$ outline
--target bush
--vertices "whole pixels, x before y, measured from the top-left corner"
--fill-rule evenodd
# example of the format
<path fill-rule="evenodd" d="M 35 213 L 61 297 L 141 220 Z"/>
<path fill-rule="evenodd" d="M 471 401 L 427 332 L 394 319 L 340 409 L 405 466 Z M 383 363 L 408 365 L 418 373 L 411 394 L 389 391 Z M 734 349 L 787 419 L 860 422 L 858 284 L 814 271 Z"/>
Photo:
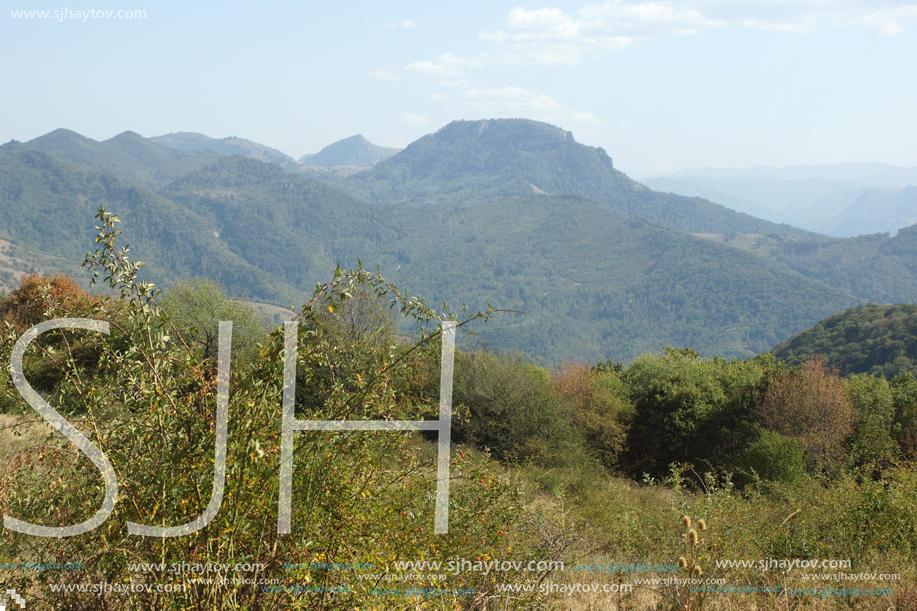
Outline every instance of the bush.
<path fill-rule="evenodd" d="M 917 381 L 913 374 L 901 374 L 893 379 L 891 384 L 893 396 L 895 414 L 892 426 L 892 434 L 901 452 L 908 460 L 917 461 Z"/>
<path fill-rule="evenodd" d="M 260 316 L 250 304 L 230 298 L 220 283 L 204 278 L 189 278 L 173 284 L 159 301 L 159 305 L 168 316 L 186 342 L 200 352 L 204 359 L 215 361 L 217 355 L 219 321 L 233 321 L 232 344 L 233 361 L 237 364 L 250 363 L 257 355 L 257 343 L 267 340 L 266 317 Z"/>
<path fill-rule="evenodd" d="M 894 399 L 891 386 L 886 379 L 865 374 L 849 376 L 845 383 L 847 394 L 853 408 L 854 418 L 854 430 L 848 441 L 850 451 L 846 460 L 850 467 L 863 473 L 876 478 L 896 460 L 899 454 L 899 450 L 891 435 L 895 414 Z"/>
<path fill-rule="evenodd" d="M 454 437 L 459 442 L 490 449 L 495 457 L 510 462 L 523 462 L 529 459 L 546 466 L 562 466 L 576 460 L 585 451 L 571 424 L 569 415 L 561 409 L 561 400 L 553 393 L 551 379 L 545 370 L 529 364 L 519 355 L 501 354 L 485 351 L 477 351 L 470 353 L 456 353 L 454 404 L 468 409 L 468 419 L 454 423 Z"/>
<path fill-rule="evenodd" d="M 756 435 L 756 429 L 751 420 L 753 406 L 768 369 L 774 366 L 773 362 L 763 358 L 729 361 L 717 358 L 708 360 L 700 359 L 695 351 L 669 349 L 665 355 L 646 355 L 633 362 L 623 374 L 634 408 L 633 423 L 628 434 L 628 449 L 625 456 L 627 469 L 637 478 L 646 473 L 655 478 L 660 478 L 668 474 L 671 463 L 690 463 L 708 470 L 731 470 L 740 454 Z"/>
<path fill-rule="evenodd" d="M 763 430 L 758 440 L 750 444 L 743 453 L 739 462 L 739 466 L 745 473 L 747 477 L 752 478 L 756 475 L 766 481 L 792 482 L 804 472 L 804 453 L 797 440 L 768 430 Z"/>
<path fill-rule="evenodd" d="M 853 406 L 845 391 L 844 382 L 836 373 L 828 370 L 822 358 L 809 359 L 801 366 L 782 372 L 775 377 L 757 407 L 758 420 L 770 430 L 798 440 L 806 454 L 806 470 L 811 473 L 821 472 L 835 476 L 844 460 L 845 452 L 844 442 L 853 430 Z"/>
<path fill-rule="evenodd" d="M 605 468 L 610 470 L 618 468 L 626 443 L 626 434 L 632 414 L 632 407 L 615 393 L 616 387 L 621 385 L 616 373 L 608 371 L 599 374 L 594 368 L 568 360 L 562 367 L 552 373 L 554 392 L 566 400 L 572 421 L 581 432 L 590 451 Z"/>

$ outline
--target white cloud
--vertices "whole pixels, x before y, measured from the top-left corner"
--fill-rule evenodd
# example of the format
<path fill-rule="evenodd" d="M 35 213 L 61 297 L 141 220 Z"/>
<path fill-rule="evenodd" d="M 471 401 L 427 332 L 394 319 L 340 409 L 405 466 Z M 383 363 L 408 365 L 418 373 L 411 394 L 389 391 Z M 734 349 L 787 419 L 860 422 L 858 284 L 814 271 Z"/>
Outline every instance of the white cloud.
<path fill-rule="evenodd" d="M 446 95 L 439 93 L 434 93 L 436 94 L 432 94 L 430 99 L 434 101 L 445 101 L 448 99 Z"/>
<path fill-rule="evenodd" d="M 564 107 L 550 96 L 515 87 L 467 90 L 460 95 L 469 109 L 492 116 L 517 116 L 536 117 L 552 122 L 602 123 L 600 119 L 587 112 L 576 111 Z"/>
<path fill-rule="evenodd" d="M 444 53 L 434 61 L 422 61 L 414 62 L 405 67 L 405 70 L 431 76 L 456 76 L 464 73 L 463 68 L 480 66 L 485 63 L 483 57 L 465 58 L 449 53 Z"/>
<path fill-rule="evenodd" d="M 653 2 L 636 3 L 614 0 L 600 5 L 584 6 L 575 17 L 555 8 L 545 8 L 530 10 L 518 7 L 511 10 L 502 29 L 492 32 L 481 32 L 478 40 L 497 43 L 501 47 L 496 55 L 503 63 L 518 64 L 550 64 L 575 65 L 601 51 L 621 49 L 631 45 L 635 39 L 665 35 L 690 35 L 709 28 L 725 25 L 723 21 L 709 18 L 696 9 L 673 8 Z"/>
<path fill-rule="evenodd" d="M 746 27 L 760 30 L 793 33 L 812 33 L 827 27 L 862 27 L 887 36 L 905 32 L 905 22 L 917 20 L 917 4 L 905 4 L 895 0 L 811 0 L 807 2 L 779 3 L 757 0 L 746 3 L 742 24 Z"/>
<path fill-rule="evenodd" d="M 410 20 L 405 20 L 400 23 L 390 23 L 386 25 L 387 28 L 392 29 L 410 29 L 416 27 L 416 23 Z"/>
<path fill-rule="evenodd" d="M 429 119 L 419 115 L 411 113 L 404 113 L 398 117 L 398 121 L 409 126 L 421 126 L 425 125 L 429 123 Z"/>
<path fill-rule="evenodd" d="M 860 22 L 862 25 L 883 35 L 889 36 L 905 32 L 903 22 L 910 20 L 917 20 L 917 5 L 909 5 L 886 9 L 871 11 L 861 17 Z"/>
<path fill-rule="evenodd" d="M 532 9 L 517 7 L 510 10 L 500 29 L 480 32 L 478 40 L 491 46 L 487 51 L 466 58 L 447 52 L 432 61 L 416 61 L 404 67 L 405 72 L 439 78 L 442 86 L 468 86 L 467 77 L 471 69 L 482 66 L 513 65 L 574 66 L 602 53 L 627 48 L 639 40 L 668 36 L 688 36 L 732 24 L 766 32 L 790 34 L 811 34 L 825 27 L 863 27 L 887 36 L 903 33 L 908 21 L 917 21 L 917 0 L 726 0 L 610 0 L 603 3 L 586 5 L 574 13 L 551 7 Z"/>

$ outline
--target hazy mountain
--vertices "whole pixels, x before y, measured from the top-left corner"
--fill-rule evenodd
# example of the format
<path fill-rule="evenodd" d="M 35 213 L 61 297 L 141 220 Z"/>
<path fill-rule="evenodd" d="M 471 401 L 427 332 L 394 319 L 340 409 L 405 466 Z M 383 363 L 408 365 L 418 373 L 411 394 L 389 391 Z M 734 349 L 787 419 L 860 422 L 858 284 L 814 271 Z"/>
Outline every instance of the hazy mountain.
<path fill-rule="evenodd" d="M 94 214 L 100 204 L 119 215 L 123 222 L 121 244 L 131 246 L 130 257 L 148 263 L 143 269 L 145 278 L 162 286 L 189 274 L 209 276 L 230 285 L 240 295 L 256 295 L 265 301 L 288 301 L 303 294 L 243 260 L 220 240 L 216 228 L 188 209 L 144 188 L 126 185 L 113 175 L 88 172 L 45 151 L 14 141 L 0 147 L 0 237 L 16 245 L 43 251 L 49 257 L 47 266 L 39 266 L 40 271 L 64 271 L 85 279 L 85 274 L 77 270 L 86 252 L 94 249 Z"/>
<path fill-rule="evenodd" d="M 402 152 L 379 163 L 371 169 L 348 177 L 337 177 L 319 173 L 312 175 L 356 196 L 380 204 L 465 205 L 486 203 L 499 198 L 522 196 L 535 193 L 553 195 L 569 194 L 589 197 L 627 214 L 688 232 L 753 232 L 784 235 L 805 235 L 806 231 L 757 219 L 698 198 L 689 198 L 655 192 L 635 182 L 613 167 L 612 160 L 603 149 L 586 146 L 576 142 L 572 133 L 551 125 L 523 119 L 499 119 L 478 121 L 456 121 L 412 143 Z"/>
<path fill-rule="evenodd" d="M 879 306 L 870 304 L 851 309 L 828 318 L 774 348 L 773 352 L 777 357 L 791 365 L 798 365 L 809 356 L 822 355 L 830 367 L 839 369 L 843 375 L 866 373 L 890 378 L 903 373 L 917 374 L 917 304 L 906 304 Z"/>
<path fill-rule="evenodd" d="M 294 161 L 291 157 L 280 151 L 252 141 L 233 136 L 220 139 L 215 139 L 202 134 L 190 132 L 178 132 L 150 138 L 153 141 L 188 154 L 193 154 L 205 151 L 209 151 L 228 156 L 239 154 L 249 156 L 264 162 L 282 164 Z"/>
<path fill-rule="evenodd" d="M 854 236 L 872 233 L 895 232 L 900 229 L 917 223 L 917 202 L 907 195 L 917 192 L 917 187 L 910 187 L 913 191 L 908 192 L 902 190 L 903 197 L 894 196 L 876 189 L 867 190 L 850 206 L 833 218 L 822 224 L 830 235 L 845 236 Z"/>
<path fill-rule="evenodd" d="M 325 167 L 342 166 L 371 167 L 381 161 L 398 153 L 404 149 L 380 147 L 369 142 L 360 134 L 334 143 L 325 147 L 318 154 L 305 155 L 298 160 L 308 165 Z"/>
<path fill-rule="evenodd" d="M 795 226 L 836 237 L 844 237 L 896 230 L 909 224 L 905 221 L 915 216 L 881 203 L 882 197 L 872 191 L 879 191 L 890 197 L 908 185 L 917 184 L 917 168 L 901 168 L 880 163 L 777 167 L 758 166 L 744 170 L 728 168 L 708 168 L 696 170 L 684 170 L 660 176 L 646 178 L 641 181 L 651 188 L 684 195 L 698 195 L 733 209 L 776 222 L 786 222 Z M 870 203 L 876 207 L 871 214 L 868 210 Z M 846 212 L 850 207 L 861 212 Z"/>
<path fill-rule="evenodd" d="M 335 265 L 353 266 L 359 257 L 370 270 L 381 264 L 383 273 L 409 293 L 481 309 L 485 302 L 526 313 L 502 314 L 478 330 L 499 348 L 514 348 L 551 363 L 568 356 L 585 359 L 627 358 L 668 345 L 692 345 L 707 355 L 737 356 L 758 353 L 829 314 L 857 303 L 856 298 L 760 257 L 630 217 L 604 204 L 578 196 L 531 195 L 461 208 L 367 204 L 325 185 L 244 156 L 223 157 L 154 191 L 124 184 L 122 177 L 85 170 L 29 145 L 13 143 L 0 147 L 0 236 L 22 244 L 42 244 L 51 253 L 77 263 L 92 246 L 94 209 L 101 203 L 124 219 L 124 243 L 129 243 L 134 257 L 148 262 L 143 275 L 163 287 L 185 275 L 206 275 L 255 301 L 298 306 L 316 282 L 330 280 Z"/>
<path fill-rule="evenodd" d="M 917 183 L 917 167 L 908 168 L 877 162 L 868 163 L 848 163 L 776 167 L 760 165 L 745 169 L 727 168 L 714 168 L 686 169 L 668 173 L 645 176 L 644 178 L 670 177 L 679 178 L 701 176 L 720 179 L 753 179 L 802 180 L 821 179 L 836 182 L 851 180 L 867 185 L 884 185 L 900 188 Z"/>

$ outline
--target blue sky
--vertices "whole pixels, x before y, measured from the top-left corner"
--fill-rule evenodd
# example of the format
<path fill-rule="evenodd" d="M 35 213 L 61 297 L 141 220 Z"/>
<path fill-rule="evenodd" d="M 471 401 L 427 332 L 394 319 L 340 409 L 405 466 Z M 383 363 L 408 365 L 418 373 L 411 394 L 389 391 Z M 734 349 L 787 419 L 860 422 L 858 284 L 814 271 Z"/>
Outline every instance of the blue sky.
<path fill-rule="evenodd" d="M 0 98 L 0 142 L 30 139 L 62 126 L 101 141 L 129 129 L 148 137 L 176 131 L 197 131 L 213 137 L 240 136 L 271 146 L 297 158 L 357 132 L 382 146 L 403 146 L 455 119 L 522 117 L 549 122 L 571 130 L 579 142 L 606 148 L 619 168 L 636 176 L 691 167 L 814 164 L 875 161 L 917 167 L 917 2 L 845 0 L 716 0 L 507 3 L 495 2 L 277 3 L 257 5 L 233 2 L 187 4 L 144 0 L 66 0 L 56 5 L 44 0 L 5 0 L 0 22 L 3 94 Z M 145 11 L 146 17 L 117 19 L 102 16 L 98 11 Z M 12 11 L 52 11 L 49 19 L 14 17 Z"/>

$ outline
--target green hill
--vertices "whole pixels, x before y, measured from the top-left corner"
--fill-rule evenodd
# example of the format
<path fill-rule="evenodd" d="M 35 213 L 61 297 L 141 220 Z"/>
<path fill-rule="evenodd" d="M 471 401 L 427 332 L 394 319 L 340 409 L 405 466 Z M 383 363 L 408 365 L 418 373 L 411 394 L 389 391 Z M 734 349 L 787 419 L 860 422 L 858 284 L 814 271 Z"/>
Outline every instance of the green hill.
<path fill-rule="evenodd" d="M 870 304 L 850 309 L 830 317 L 772 349 L 775 356 L 791 365 L 798 365 L 809 355 L 823 355 L 830 367 L 840 369 L 844 375 L 863 373 L 890 378 L 903 373 L 917 374 L 917 304 L 904 304 L 884 306 Z"/>
<path fill-rule="evenodd" d="M 66 129 L 59 129 L 27 142 L 28 146 L 48 152 L 82 170 L 107 174 L 129 185 L 134 184 L 146 187 L 153 187 L 164 184 L 193 169 L 221 158 L 217 153 L 209 153 L 193 156 L 162 145 L 129 131 L 102 142 L 98 142 Z"/>
<path fill-rule="evenodd" d="M 77 262 L 92 247 L 94 211 L 101 202 L 124 221 L 125 238 L 136 258 L 148 262 L 145 276 L 163 287 L 184 276 L 201 275 L 217 279 L 232 292 L 262 302 L 298 306 L 318 281 L 327 281 L 337 263 L 352 268 L 359 257 L 369 269 L 381 265 L 383 274 L 412 294 L 477 309 L 489 302 L 497 308 L 525 310 L 525 314 L 502 314 L 480 330 L 497 348 L 513 348 L 549 363 L 565 358 L 626 360 L 667 345 L 691 345 L 706 355 L 748 356 L 764 350 L 834 312 L 857 304 L 851 295 L 806 278 L 773 261 L 639 219 L 581 195 L 526 195 L 483 202 L 470 207 L 369 204 L 321 183 L 245 156 L 221 157 L 211 164 L 192 169 L 165 186 L 131 186 L 124 156 L 116 174 L 87 169 L 104 163 L 87 154 L 78 166 L 28 144 L 12 143 L 0 147 L 0 237 L 21 244 L 40 246 L 53 255 Z M 162 160 L 132 152 L 140 171 L 156 173 Z M 552 147 L 553 132 L 546 132 L 541 147 Z M 161 167 L 171 168 L 192 158 L 184 157 Z M 577 144 L 571 154 L 592 150 Z"/>
<path fill-rule="evenodd" d="M 0 237 L 17 245 L 36 249 L 65 260 L 45 267 L 42 271 L 65 271 L 79 277 L 78 267 L 87 251 L 93 248 L 96 222 L 93 217 L 99 204 L 117 213 L 124 223 L 122 244 L 130 244 L 132 258 L 146 262 L 143 277 L 161 286 L 187 275 L 204 275 L 219 280 L 240 295 L 256 296 L 266 301 L 287 301 L 301 298 L 303 294 L 250 264 L 227 248 L 216 236 L 216 229 L 192 211 L 146 189 L 126 185 L 111 175 L 87 172 L 48 153 L 17 142 L 12 142 L 0 147 Z"/>
<path fill-rule="evenodd" d="M 344 266 L 354 266 L 358 257 L 368 267 L 382 266 L 382 273 L 411 292 L 432 300 L 483 308 L 486 301 L 499 308 L 525 310 L 526 314 L 503 314 L 481 331 L 497 345 L 552 360 L 573 356 L 595 360 L 609 358 L 628 359 L 666 345 L 693 345 L 707 355 L 748 356 L 764 350 L 812 322 L 855 303 L 848 295 L 807 279 L 765 259 L 630 217 L 592 200 L 576 196 L 527 196 L 462 208 L 418 206 L 372 206 L 346 196 L 326 186 L 244 157 L 234 157 L 189 174 L 161 193 L 209 221 L 234 253 L 296 287 L 308 287 L 325 278 L 338 260 Z"/>
<path fill-rule="evenodd" d="M 357 135 L 334 143 L 325 147 L 317 154 L 303 156 L 298 161 L 311 166 L 331 167 L 342 165 L 364 167 L 372 167 L 381 161 L 398 153 L 404 149 L 382 147 L 372 144 L 361 135 Z"/>
<path fill-rule="evenodd" d="M 347 177 L 318 172 L 312 175 L 358 197 L 381 204 L 462 205 L 485 203 L 500 198 L 537 194 L 560 195 L 570 194 L 589 197 L 624 213 L 687 232 L 728 233 L 759 233 L 779 235 L 812 235 L 805 231 L 785 225 L 778 225 L 736 212 L 705 200 L 655 192 L 635 182 L 614 168 L 612 160 L 603 149 L 586 146 L 575 141 L 572 133 L 551 125 L 523 119 L 500 119 L 477 121 L 454 121 L 441 129 L 412 143 L 402 152 L 379 163 L 372 169 Z"/>
<path fill-rule="evenodd" d="M 917 302 L 917 225 L 900 229 L 894 237 L 884 234 L 865 235 L 852 238 L 801 238 L 780 240 L 771 245 L 771 255 L 778 261 L 806 276 L 847 291 L 862 301 L 878 303 L 894 303 Z"/>

